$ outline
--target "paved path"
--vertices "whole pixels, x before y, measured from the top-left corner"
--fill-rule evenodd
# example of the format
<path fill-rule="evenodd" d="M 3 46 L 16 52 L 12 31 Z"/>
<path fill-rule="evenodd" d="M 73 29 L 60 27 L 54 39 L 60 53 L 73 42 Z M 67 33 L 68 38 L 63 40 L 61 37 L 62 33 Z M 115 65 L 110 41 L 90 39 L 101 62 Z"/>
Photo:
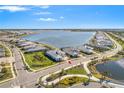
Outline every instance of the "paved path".
<path fill-rule="evenodd" d="M 70 87 L 71 88 L 101 88 L 103 86 L 99 83 L 95 82 L 91 82 L 86 86 L 82 83 L 76 84 Z"/>
<path fill-rule="evenodd" d="M 12 57 L 1 57 L 0 59 L 0 63 L 3 62 L 9 63 L 14 62 L 14 58 Z"/>
<path fill-rule="evenodd" d="M 72 74 L 68 75 L 65 75 L 60 78 L 58 78 L 52 81 L 48 82 L 46 80 L 47 77 L 43 77 L 42 80 L 43 84 L 46 85 L 47 84 L 48 85 L 57 84 L 59 81 L 64 79 L 68 77 L 77 77 L 90 78 L 86 75 L 76 74 Z M 94 80 L 96 81 L 96 78 L 92 77 L 89 79 Z M 97 80 L 99 80 L 98 78 Z M 49 76 L 48 75 L 48 77 L 49 77 Z"/>

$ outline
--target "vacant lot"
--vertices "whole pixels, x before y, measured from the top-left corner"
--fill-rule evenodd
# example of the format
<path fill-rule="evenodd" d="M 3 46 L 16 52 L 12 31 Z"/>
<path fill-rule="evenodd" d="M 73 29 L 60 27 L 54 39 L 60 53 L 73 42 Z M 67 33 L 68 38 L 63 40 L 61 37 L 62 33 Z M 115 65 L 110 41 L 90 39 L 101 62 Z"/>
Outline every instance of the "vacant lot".
<path fill-rule="evenodd" d="M 8 65 L 4 64 L 6 65 L 2 65 L 2 67 L 3 67 L 1 72 L 0 73 L 0 82 L 7 79 L 13 78 L 13 75 L 12 74 L 10 65 L 6 64 Z"/>
<path fill-rule="evenodd" d="M 31 53 L 25 53 L 25 55 L 24 53 L 25 59 L 27 63 L 30 67 L 31 68 L 35 70 L 41 69 L 41 68 L 45 67 L 56 64 L 56 63 L 52 61 L 45 56 L 43 52 L 33 52 Z"/>
<path fill-rule="evenodd" d="M 87 78 L 75 77 L 70 77 L 66 78 L 60 81 L 59 83 L 55 85 L 55 87 L 64 88 L 65 87 L 69 87 L 75 84 L 79 83 L 83 83 L 88 82 L 88 79 Z"/>
<path fill-rule="evenodd" d="M 77 66 L 70 69 L 66 70 L 67 74 L 87 74 L 83 67 L 83 65 L 79 65 L 81 66 Z"/>

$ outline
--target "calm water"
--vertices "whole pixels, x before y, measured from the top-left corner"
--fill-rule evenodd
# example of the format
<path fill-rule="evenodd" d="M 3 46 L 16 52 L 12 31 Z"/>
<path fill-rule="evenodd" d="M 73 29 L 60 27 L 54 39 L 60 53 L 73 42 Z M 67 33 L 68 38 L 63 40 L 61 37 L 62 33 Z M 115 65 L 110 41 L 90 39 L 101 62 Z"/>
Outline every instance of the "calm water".
<path fill-rule="evenodd" d="M 110 73 L 111 74 L 107 76 L 114 79 L 115 79 L 115 80 L 123 82 L 124 85 L 124 59 L 122 59 L 117 61 L 112 62 L 112 61 L 106 63 L 100 64 L 99 63 L 96 67 L 99 72 L 103 72 L 106 71 Z"/>
<path fill-rule="evenodd" d="M 74 47 L 82 45 L 87 42 L 88 42 L 88 41 L 93 35 L 94 34 L 96 33 L 94 32 L 78 32 L 62 31 L 42 31 L 40 34 L 30 35 L 22 38 L 24 39 L 33 41 L 37 41 L 43 43 L 51 45 L 59 48 L 64 47 Z"/>

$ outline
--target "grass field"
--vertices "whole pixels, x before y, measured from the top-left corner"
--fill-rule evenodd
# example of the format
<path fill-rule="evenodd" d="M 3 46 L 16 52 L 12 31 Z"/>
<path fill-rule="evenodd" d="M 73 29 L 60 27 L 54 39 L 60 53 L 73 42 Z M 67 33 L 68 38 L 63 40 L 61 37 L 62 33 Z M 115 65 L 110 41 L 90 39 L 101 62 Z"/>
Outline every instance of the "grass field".
<path fill-rule="evenodd" d="M 31 68 L 35 70 L 38 70 L 44 67 L 45 67 L 56 64 L 56 62 L 54 62 L 46 57 L 43 52 L 33 52 L 31 53 L 26 53 L 24 54 L 25 58 L 25 59 L 27 63 L 30 67 Z"/>
<path fill-rule="evenodd" d="M 6 64 L 1 67 L 3 67 L 1 72 L 0 73 L 0 82 L 7 79 L 13 78 L 12 72 L 11 71 L 11 67 L 5 67 L 9 65 L 7 64 L 6 66 Z"/>
<path fill-rule="evenodd" d="M 87 74 L 82 65 L 78 66 L 71 68 L 67 70 L 66 71 L 67 74 Z"/>
<path fill-rule="evenodd" d="M 66 78 L 62 80 L 54 86 L 60 88 L 69 87 L 75 84 L 83 82 L 81 83 L 86 82 L 89 80 L 87 78 L 75 77 L 70 77 Z"/>

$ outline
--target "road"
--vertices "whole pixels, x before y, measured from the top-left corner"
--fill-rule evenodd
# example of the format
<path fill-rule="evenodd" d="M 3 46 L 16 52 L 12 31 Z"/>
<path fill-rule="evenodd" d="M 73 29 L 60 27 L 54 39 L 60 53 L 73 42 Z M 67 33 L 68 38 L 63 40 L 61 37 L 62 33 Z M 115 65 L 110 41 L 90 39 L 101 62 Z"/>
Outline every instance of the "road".
<path fill-rule="evenodd" d="M 85 86 L 83 83 L 80 83 L 72 86 L 69 88 L 101 88 L 103 86 L 99 83 L 95 82 L 90 82 L 89 84 Z"/>
<path fill-rule="evenodd" d="M 82 57 L 78 58 L 79 59 L 74 59 L 72 60 L 72 64 L 70 64 L 66 61 L 62 63 L 61 63 L 58 65 L 45 69 L 38 72 L 28 72 L 28 71 L 24 69 L 24 66 L 22 58 L 20 54 L 20 51 L 15 47 L 12 49 L 14 58 L 15 58 L 15 67 L 17 70 L 17 77 L 14 79 L 10 81 L 6 82 L 2 84 L 0 84 L 0 87 L 6 88 L 13 87 L 21 87 L 19 86 L 26 87 L 35 87 L 35 83 L 36 84 L 39 77 L 44 76 L 57 71 L 62 69 L 65 68 L 75 65 L 79 64 L 86 63 L 86 69 L 87 69 L 86 71 L 90 73 L 89 69 L 87 67 L 88 62 L 91 62 L 91 58 L 93 58 L 97 56 L 100 60 L 101 59 L 104 57 L 109 57 L 114 55 L 119 51 L 120 51 L 122 47 L 114 40 L 111 38 L 110 38 L 116 45 L 117 47 L 115 49 L 102 53 L 98 54 L 100 55 L 96 54 L 95 54 L 91 56 L 87 56 L 86 58 Z"/>

